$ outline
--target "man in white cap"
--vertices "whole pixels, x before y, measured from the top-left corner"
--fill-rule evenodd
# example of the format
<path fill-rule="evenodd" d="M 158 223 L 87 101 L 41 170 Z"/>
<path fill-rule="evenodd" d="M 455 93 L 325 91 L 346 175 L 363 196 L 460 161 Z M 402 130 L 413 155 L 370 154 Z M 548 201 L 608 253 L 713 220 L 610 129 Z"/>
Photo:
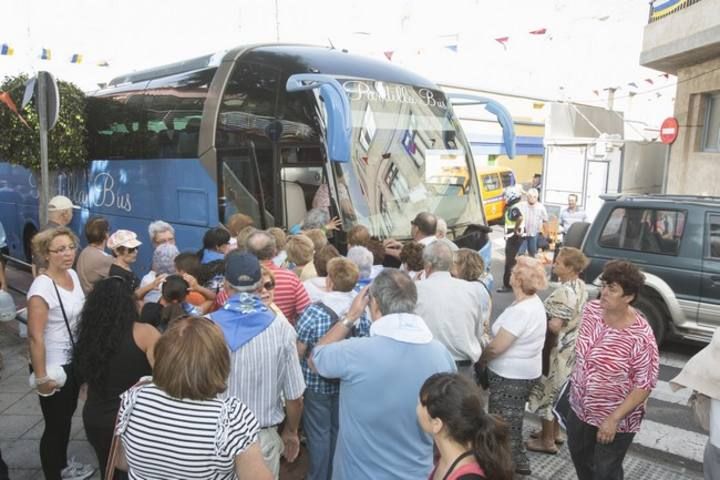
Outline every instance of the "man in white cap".
<path fill-rule="evenodd" d="M 47 223 L 41 227 L 40 232 L 53 228 L 70 225 L 73 217 L 73 209 L 77 208 L 68 197 L 61 195 L 57 195 L 50 199 L 47 210 Z M 33 256 L 33 265 L 32 272 L 34 277 L 44 272 L 47 267 L 45 259 Z"/>

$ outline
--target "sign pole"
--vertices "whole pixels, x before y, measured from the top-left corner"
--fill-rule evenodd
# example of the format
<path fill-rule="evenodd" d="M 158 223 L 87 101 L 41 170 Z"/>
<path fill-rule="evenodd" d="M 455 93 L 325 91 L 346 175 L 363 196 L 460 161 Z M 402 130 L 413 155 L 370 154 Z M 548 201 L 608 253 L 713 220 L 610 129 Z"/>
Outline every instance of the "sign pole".
<path fill-rule="evenodd" d="M 48 117 L 46 84 L 48 77 L 42 72 L 38 72 L 38 88 L 37 92 L 38 96 L 38 111 L 40 131 L 40 153 L 41 175 L 40 202 L 39 206 L 40 222 L 41 228 L 47 224 L 48 220 L 49 182 L 48 151 Z"/>

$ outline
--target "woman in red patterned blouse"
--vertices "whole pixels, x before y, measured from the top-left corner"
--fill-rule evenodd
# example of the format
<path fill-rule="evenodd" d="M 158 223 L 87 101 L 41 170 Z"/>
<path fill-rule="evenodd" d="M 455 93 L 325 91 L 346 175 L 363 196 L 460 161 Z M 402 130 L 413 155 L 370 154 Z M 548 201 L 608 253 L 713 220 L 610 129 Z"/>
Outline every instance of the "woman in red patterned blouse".
<path fill-rule="evenodd" d="M 644 283 L 644 276 L 637 267 L 628 261 L 614 260 L 607 263 L 601 276 L 601 299 L 587 303 L 576 343 L 576 364 L 571 376 L 570 411 L 567 422 L 568 445 L 579 480 L 623 479 L 622 461 L 640 425 L 645 412 L 645 402 L 657 382 L 659 366 L 659 354 L 653 331 L 642 314 L 631 306 Z"/>

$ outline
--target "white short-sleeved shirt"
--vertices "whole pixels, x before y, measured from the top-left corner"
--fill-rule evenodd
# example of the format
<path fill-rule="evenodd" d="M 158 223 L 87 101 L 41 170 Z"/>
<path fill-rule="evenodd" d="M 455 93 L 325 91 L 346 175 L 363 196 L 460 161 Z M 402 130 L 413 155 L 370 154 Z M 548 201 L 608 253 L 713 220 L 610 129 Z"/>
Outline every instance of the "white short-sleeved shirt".
<path fill-rule="evenodd" d="M 46 356 L 46 366 L 55 365 L 65 365 L 69 363 L 72 345 L 52 279 L 46 275 L 39 275 L 33 282 L 27 294 L 28 301 L 35 296 L 41 297 L 48 306 L 48 320 L 44 332 Z M 61 297 L 70 328 L 74 332 L 79 321 L 85 298 L 79 279 L 75 271 L 70 268 L 69 273 L 73 282 L 73 291 L 68 291 L 58 285 L 58 291 Z"/>
<path fill-rule="evenodd" d="M 502 327 L 516 337 L 516 341 L 501 355 L 489 362 L 488 368 L 498 375 L 511 379 L 534 379 L 540 377 L 542 373 L 542 350 L 544 345 L 547 326 L 546 313 L 542 302 L 538 296 L 534 295 L 533 297 L 508 307 L 497 319 L 492 325 L 491 329 L 493 336 L 497 335 Z"/>

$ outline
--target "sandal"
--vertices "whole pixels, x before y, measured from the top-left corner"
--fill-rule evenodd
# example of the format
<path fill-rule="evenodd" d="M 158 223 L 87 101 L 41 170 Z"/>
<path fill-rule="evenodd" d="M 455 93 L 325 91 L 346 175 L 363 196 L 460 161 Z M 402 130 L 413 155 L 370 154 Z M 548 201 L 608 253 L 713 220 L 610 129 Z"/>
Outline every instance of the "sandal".
<path fill-rule="evenodd" d="M 535 430 L 530 433 L 530 438 L 537 439 L 541 438 L 541 431 L 539 430 Z M 563 437 L 555 439 L 555 444 L 559 446 L 560 446 L 564 444 L 566 439 Z"/>
<path fill-rule="evenodd" d="M 533 439 L 526 442 L 526 447 L 528 451 L 536 452 L 554 455 L 558 454 L 559 450 L 555 447 L 549 448 L 545 447 L 538 439 Z"/>

